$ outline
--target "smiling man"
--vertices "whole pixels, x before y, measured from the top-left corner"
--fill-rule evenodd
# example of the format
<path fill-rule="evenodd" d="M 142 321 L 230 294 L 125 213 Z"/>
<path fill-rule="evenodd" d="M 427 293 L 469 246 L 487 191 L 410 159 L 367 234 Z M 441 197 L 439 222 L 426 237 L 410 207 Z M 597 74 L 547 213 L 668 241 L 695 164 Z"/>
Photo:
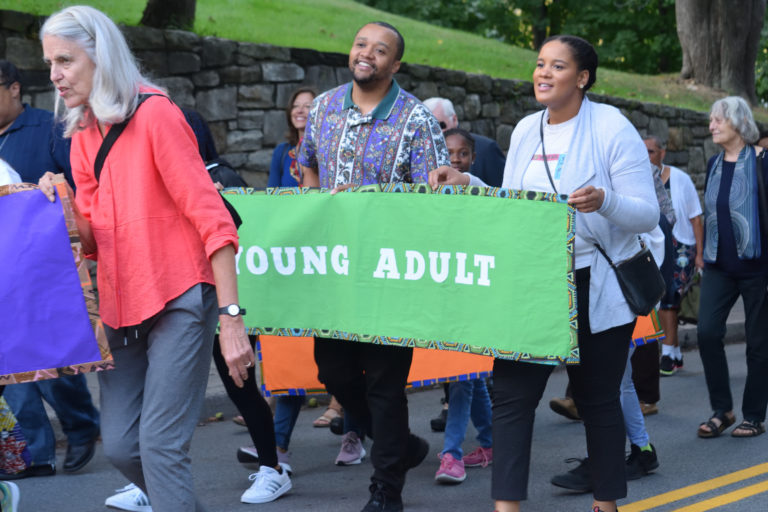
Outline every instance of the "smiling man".
<path fill-rule="evenodd" d="M 357 33 L 348 58 L 353 81 L 326 92 L 314 101 L 298 157 L 304 172 L 304 185 L 331 188 L 347 185 L 385 184 L 395 182 L 427 182 L 429 171 L 450 164 L 441 129 L 428 109 L 412 95 L 402 90 L 393 77 L 399 68 L 404 49 L 404 39 L 394 26 L 381 22 L 365 24 Z M 373 344 L 316 338 L 315 357 L 319 370 L 319 379 L 374 440 L 371 455 L 374 471 L 370 488 L 371 496 L 363 512 L 403 510 L 401 495 L 407 470 L 421 463 L 428 452 L 427 442 L 409 432 L 407 401 L 404 390 L 412 358 L 412 349 Z M 355 434 L 349 432 L 343 442 L 360 443 Z"/>

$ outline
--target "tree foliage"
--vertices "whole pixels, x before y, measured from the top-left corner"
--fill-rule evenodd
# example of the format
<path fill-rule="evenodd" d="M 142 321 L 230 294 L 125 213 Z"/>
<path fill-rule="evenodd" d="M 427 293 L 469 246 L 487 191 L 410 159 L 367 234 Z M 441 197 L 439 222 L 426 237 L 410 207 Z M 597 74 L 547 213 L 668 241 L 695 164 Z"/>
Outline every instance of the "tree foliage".
<path fill-rule="evenodd" d="M 196 5 L 196 0 L 148 0 L 139 25 L 157 28 L 171 28 L 187 30 L 192 30 L 194 24 Z"/>
<path fill-rule="evenodd" d="M 549 35 L 567 33 L 583 37 L 596 45 L 602 65 L 618 69 L 640 73 L 676 72 L 681 68 L 681 51 L 675 28 L 675 0 L 421 0 L 417 2 L 410 0 L 357 0 L 379 9 L 403 15 L 442 26 L 463 30 L 523 47 L 534 49 Z"/>

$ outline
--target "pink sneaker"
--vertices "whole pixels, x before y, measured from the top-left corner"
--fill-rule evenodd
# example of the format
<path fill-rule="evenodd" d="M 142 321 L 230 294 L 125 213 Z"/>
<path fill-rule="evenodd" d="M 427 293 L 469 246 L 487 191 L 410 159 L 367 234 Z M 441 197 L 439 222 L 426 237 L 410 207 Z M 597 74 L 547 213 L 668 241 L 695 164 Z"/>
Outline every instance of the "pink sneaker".
<path fill-rule="evenodd" d="M 464 462 L 461 460 L 457 460 L 449 453 L 444 453 L 440 455 L 441 462 L 440 467 L 436 473 L 435 480 L 440 483 L 457 484 L 463 482 L 466 477 L 464 466 Z"/>
<path fill-rule="evenodd" d="M 493 462 L 493 448 L 488 448 L 479 447 L 462 458 L 465 467 L 485 467 Z"/>

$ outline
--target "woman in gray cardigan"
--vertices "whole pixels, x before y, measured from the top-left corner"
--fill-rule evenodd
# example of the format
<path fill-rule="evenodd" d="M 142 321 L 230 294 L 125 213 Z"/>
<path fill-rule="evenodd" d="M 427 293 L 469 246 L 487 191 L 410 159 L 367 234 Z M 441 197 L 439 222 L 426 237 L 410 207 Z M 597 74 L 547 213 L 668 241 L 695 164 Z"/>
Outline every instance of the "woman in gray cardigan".
<path fill-rule="evenodd" d="M 625 432 L 619 398 L 620 384 L 635 320 L 621 292 L 613 270 L 593 245 L 598 242 L 614 261 L 623 261 L 639 251 L 638 234 L 654 230 L 660 216 L 646 149 L 637 131 L 615 107 L 591 102 L 584 94 L 596 80 L 597 54 L 588 42 L 573 36 L 558 35 L 547 39 L 541 48 L 533 75 L 535 98 L 547 108 L 520 121 L 512 134 L 502 187 L 568 194 L 568 201 L 576 210 L 575 272 L 577 292 L 580 364 L 567 367 L 576 403 L 585 425 L 590 475 L 594 498 L 592 512 L 616 512 L 616 500 L 625 497 L 624 458 Z M 494 460 L 492 492 L 497 512 L 520 511 L 520 501 L 527 498 L 528 471 L 535 410 L 553 366 L 497 359 L 494 364 L 494 393 L 493 418 Z M 430 175 L 430 184 L 485 185 L 475 177 L 441 168 Z"/>

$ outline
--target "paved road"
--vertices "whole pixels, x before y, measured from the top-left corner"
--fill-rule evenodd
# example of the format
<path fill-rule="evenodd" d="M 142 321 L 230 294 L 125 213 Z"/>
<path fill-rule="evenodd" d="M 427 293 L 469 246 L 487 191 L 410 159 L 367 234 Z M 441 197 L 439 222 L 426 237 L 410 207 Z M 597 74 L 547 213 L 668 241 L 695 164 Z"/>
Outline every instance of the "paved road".
<path fill-rule="evenodd" d="M 726 435 L 719 439 L 701 440 L 694 435 L 698 423 L 708 416 L 709 410 L 698 353 L 685 352 L 685 370 L 679 374 L 662 380 L 662 398 L 659 414 L 647 418 L 648 431 L 659 452 L 661 465 L 656 474 L 629 484 L 629 497 L 620 503 L 621 512 L 639 512 L 643 510 L 693 512 L 715 509 L 724 512 L 766 512 L 768 504 L 768 434 L 755 439 L 735 439 Z M 266 512 L 283 511 L 358 512 L 367 500 L 367 484 L 371 469 L 369 461 L 354 467 L 338 467 L 331 464 L 339 448 L 339 438 L 324 429 L 313 429 L 310 422 L 320 413 L 320 409 L 304 410 L 299 418 L 292 444 L 294 470 L 293 491 L 272 504 L 248 505 L 239 503 L 239 496 L 248 485 L 249 469 L 235 462 L 236 447 L 249 443 L 245 430 L 229 421 L 235 410 L 218 391 L 220 383 L 212 377 L 206 415 L 222 411 L 228 420 L 199 427 L 194 438 L 192 453 L 196 482 L 201 498 L 211 512 L 258 510 Z M 547 409 L 546 398 L 561 394 L 565 386 L 565 372 L 559 371 L 553 374 L 537 415 L 530 486 L 530 500 L 523 509 L 533 512 L 568 512 L 589 510 L 590 496 L 565 493 L 547 483 L 551 475 L 566 469 L 563 458 L 584 455 L 584 438 L 582 425 L 561 418 Z M 468 478 L 462 485 L 448 487 L 434 484 L 433 477 L 438 465 L 436 454 L 441 447 L 442 435 L 429 431 L 428 419 L 436 414 L 441 390 L 433 389 L 409 394 L 412 429 L 431 443 L 431 453 L 423 464 L 409 473 L 404 495 L 406 510 L 414 512 L 453 510 L 470 511 L 490 511 L 490 468 L 468 470 Z M 93 461 L 78 474 L 28 479 L 19 482 L 22 492 L 22 512 L 72 511 L 77 512 L 104 511 L 103 501 L 112 491 L 126 483 L 104 458 L 100 446 Z M 703 484 L 703 488 L 680 493 L 667 505 L 663 497 L 644 507 L 641 501 L 741 470 L 754 467 L 746 477 L 719 488 L 717 482 Z M 736 400 L 739 405 L 745 376 L 744 344 L 732 344 L 727 348 Z M 740 501 L 729 503 L 728 493 L 745 488 L 754 494 Z M 472 449 L 474 445 L 470 435 L 464 449 Z"/>

